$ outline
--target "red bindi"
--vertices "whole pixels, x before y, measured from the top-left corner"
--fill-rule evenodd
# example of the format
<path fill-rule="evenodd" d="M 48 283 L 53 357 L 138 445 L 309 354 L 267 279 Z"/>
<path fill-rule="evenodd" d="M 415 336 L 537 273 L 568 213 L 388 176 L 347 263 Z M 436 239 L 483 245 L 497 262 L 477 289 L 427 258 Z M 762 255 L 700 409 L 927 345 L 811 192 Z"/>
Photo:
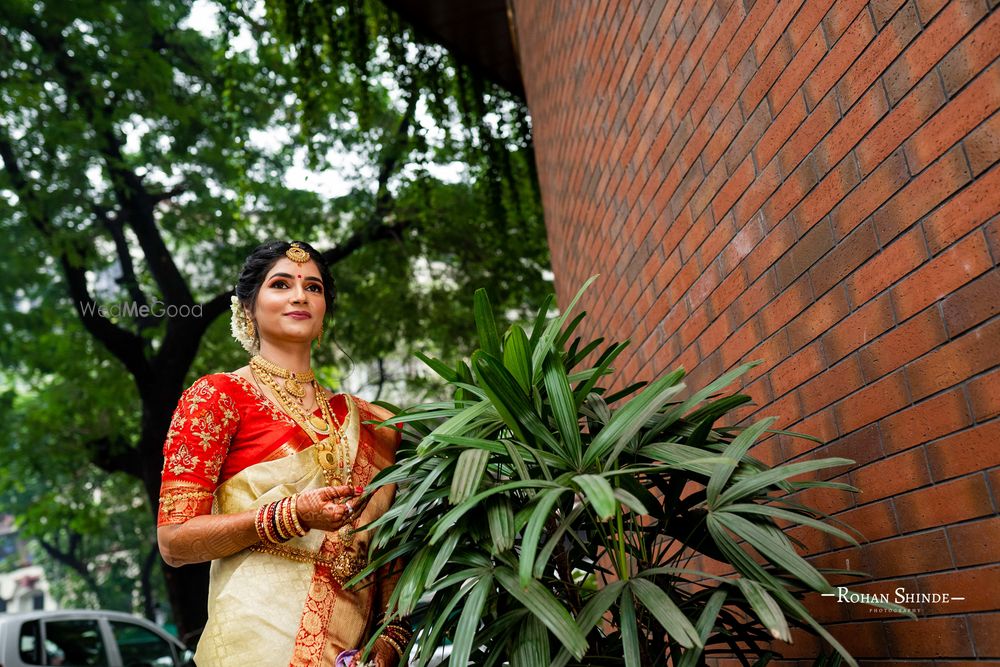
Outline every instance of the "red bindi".
<path fill-rule="evenodd" d="M 301 275 L 297 275 L 297 278 L 301 278 L 302 277 Z"/>

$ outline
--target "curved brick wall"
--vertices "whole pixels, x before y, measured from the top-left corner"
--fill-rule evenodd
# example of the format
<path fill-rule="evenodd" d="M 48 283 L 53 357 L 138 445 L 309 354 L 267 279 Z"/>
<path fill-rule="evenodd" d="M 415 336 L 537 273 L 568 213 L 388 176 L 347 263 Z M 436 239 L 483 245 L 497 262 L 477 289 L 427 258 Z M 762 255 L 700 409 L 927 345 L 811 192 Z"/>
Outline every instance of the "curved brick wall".
<path fill-rule="evenodd" d="M 616 383 L 684 365 L 699 385 L 743 360 L 764 359 L 746 388 L 766 414 L 782 415 L 782 425 L 822 436 L 827 446 L 772 438 L 754 452 L 771 463 L 803 456 L 844 455 L 858 462 L 837 476 L 864 489 L 858 497 L 828 492 L 808 500 L 862 530 L 871 542 L 846 550 L 810 535 L 807 543 L 818 565 L 863 568 L 875 576 L 867 591 L 949 592 L 965 601 L 924 605 L 916 622 L 814 598 L 811 607 L 865 663 L 963 665 L 975 658 L 1000 658 L 1000 518 L 996 517 L 1000 490 L 1000 277 L 1000 168 L 1000 14 L 994 1 L 901 0 L 817 2 L 613 0 L 602 2 L 511 0 L 523 76 L 533 119 L 538 163 L 559 299 L 565 304 L 587 275 L 603 274 L 584 300 L 591 334 L 634 341 Z M 788 657 L 812 657 L 818 646 L 806 636 L 783 650 Z"/>

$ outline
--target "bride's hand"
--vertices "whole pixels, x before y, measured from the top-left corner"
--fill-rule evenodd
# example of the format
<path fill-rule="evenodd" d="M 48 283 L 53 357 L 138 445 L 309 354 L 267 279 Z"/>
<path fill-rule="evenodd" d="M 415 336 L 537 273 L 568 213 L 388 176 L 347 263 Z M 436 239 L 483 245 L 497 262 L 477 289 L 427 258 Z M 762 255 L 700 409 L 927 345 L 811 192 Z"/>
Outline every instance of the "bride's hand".
<path fill-rule="evenodd" d="M 361 513 L 368 501 L 367 497 L 363 499 L 357 499 L 363 491 L 362 487 L 344 485 L 318 488 L 300 493 L 296 502 L 296 507 L 301 523 L 308 529 L 316 529 L 333 532 L 348 524 Z"/>

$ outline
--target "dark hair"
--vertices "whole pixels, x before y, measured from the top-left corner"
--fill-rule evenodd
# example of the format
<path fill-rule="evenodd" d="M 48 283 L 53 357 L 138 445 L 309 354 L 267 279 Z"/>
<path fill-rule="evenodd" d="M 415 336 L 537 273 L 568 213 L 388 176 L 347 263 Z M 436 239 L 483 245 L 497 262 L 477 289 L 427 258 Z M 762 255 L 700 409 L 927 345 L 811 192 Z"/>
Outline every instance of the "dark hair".
<path fill-rule="evenodd" d="M 327 264 L 322 255 L 306 242 L 296 241 L 291 242 L 272 240 L 263 243 L 253 250 L 245 261 L 237 282 L 235 293 L 241 303 L 249 312 L 253 312 L 258 293 L 267 274 L 277 261 L 282 258 L 293 243 L 308 252 L 312 261 L 317 265 L 322 282 L 327 315 L 332 314 L 336 301 L 336 288 Z"/>

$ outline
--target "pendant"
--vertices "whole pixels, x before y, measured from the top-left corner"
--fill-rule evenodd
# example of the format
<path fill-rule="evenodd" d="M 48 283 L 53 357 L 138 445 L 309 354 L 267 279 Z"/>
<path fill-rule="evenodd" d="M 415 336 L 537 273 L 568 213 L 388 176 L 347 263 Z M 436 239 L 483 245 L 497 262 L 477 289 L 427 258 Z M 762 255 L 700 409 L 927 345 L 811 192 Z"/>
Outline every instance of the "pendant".
<path fill-rule="evenodd" d="M 309 417 L 308 423 L 315 432 L 323 434 L 328 434 L 330 431 L 330 425 L 323 419 L 314 415 Z"/>
<path fill-rule="evenodd" d="M 305 395 L 305 390 L 300 384 L 293 379 L 290 378 L 285 380 L 284 385 L 286 391 L 293 396 L 302 399 Z"/>

